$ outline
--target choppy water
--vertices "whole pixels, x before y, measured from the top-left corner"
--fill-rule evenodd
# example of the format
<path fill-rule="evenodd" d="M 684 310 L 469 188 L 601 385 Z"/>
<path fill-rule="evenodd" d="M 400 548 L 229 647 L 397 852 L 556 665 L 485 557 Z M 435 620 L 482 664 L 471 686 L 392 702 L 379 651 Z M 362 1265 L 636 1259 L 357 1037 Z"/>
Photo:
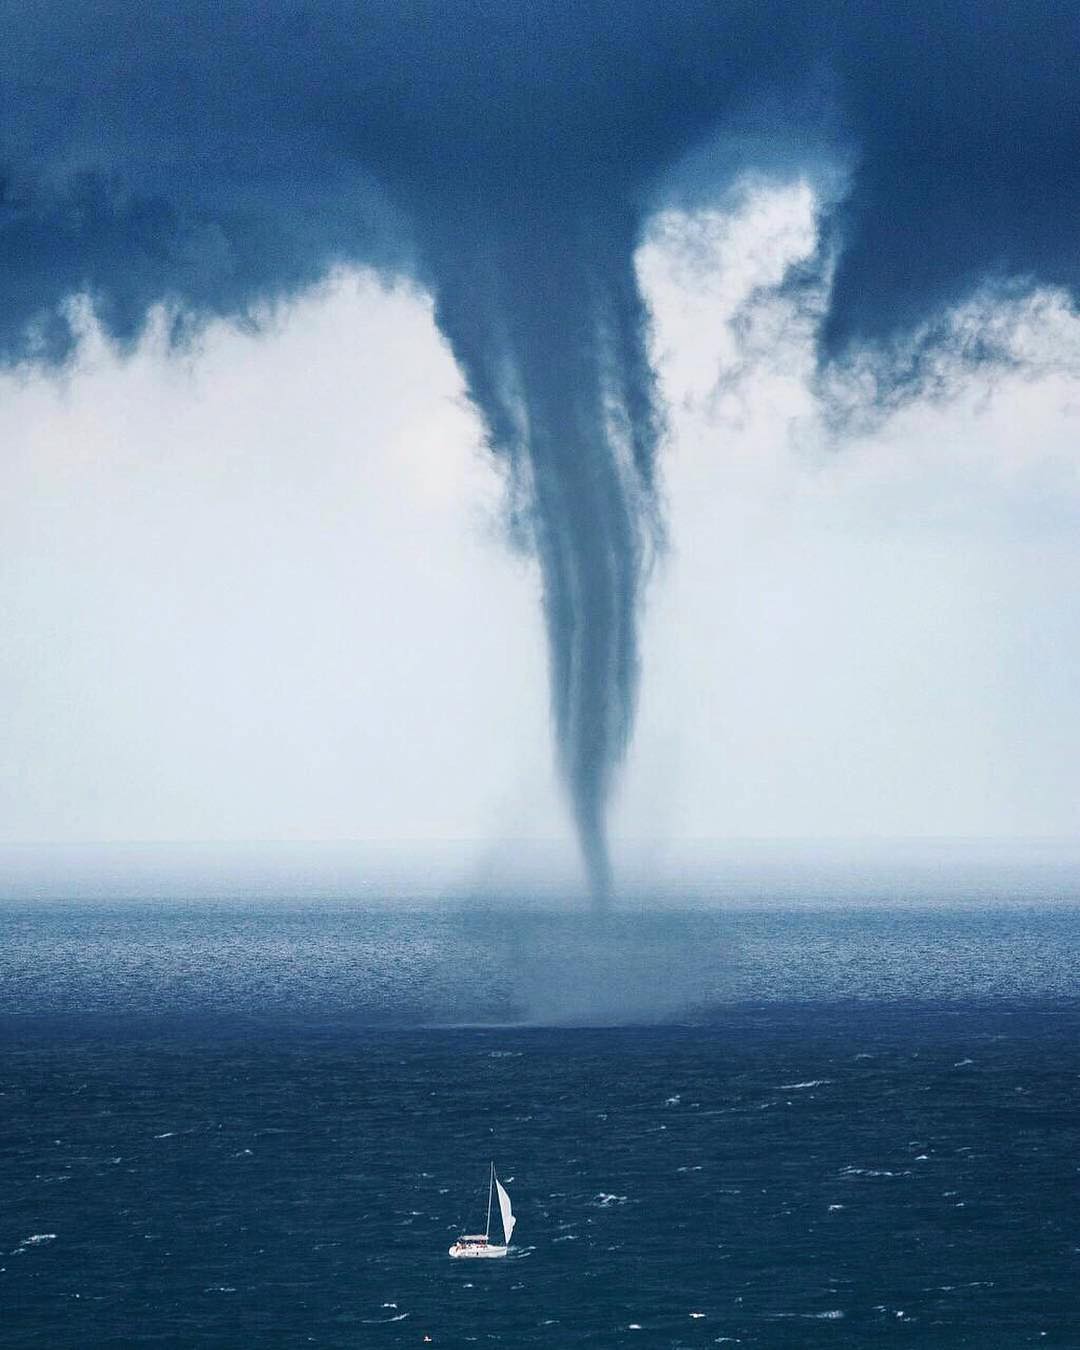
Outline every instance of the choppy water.
<path fill-rule="evenodd" d="M 1080 1346 L 1080 912 L 1070 908 L 622 916 L 601 926 L 565 915 L 408 912 L 335 906 L 63 904 L 0 906 L 0 1120 L 0 1299 L 4 1346 L 350 1346 L 530 1346 Z M 504 1262 L 450 1262 L 445 1247 L 482 1218 L 488 1157 L 494 1156 L 520 1215 L 513 1256 Z"/>

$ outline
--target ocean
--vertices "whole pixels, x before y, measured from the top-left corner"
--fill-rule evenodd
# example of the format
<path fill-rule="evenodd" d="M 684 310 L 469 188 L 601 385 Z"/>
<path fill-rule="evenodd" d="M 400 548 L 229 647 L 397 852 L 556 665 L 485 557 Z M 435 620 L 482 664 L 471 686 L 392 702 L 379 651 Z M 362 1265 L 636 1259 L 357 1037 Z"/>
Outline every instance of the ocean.
<path fill-rule="evenodd" d="M 536 904 L 273 900 L 11 899 L 0 905 L 0 1343 L 9 1350 L 108 1347 L 475 1346 L 1080 1347 L 1080 906 L 1044 901 L 965 905 L 645 906 L 596 919 Z M 482 1228 L 492 1159 L 519 1220 L 506 1261 L 450 1261 L 446 1249 L 458 1233 Z"/>

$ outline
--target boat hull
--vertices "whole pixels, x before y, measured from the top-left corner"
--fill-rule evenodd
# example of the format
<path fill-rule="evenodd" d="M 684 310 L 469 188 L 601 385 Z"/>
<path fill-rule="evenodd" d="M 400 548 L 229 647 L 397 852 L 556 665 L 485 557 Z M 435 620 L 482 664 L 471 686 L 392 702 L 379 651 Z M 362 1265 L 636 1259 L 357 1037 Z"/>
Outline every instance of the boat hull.
<path fill-rule="evenodd" d="M 459 1241 L 454 1243 L 448 1250 L 448 1255 L 455 1259 L 490 1259 L 506 1257 L 508 1250 L 507 1246 L 485 1243 L 463 1242 Z"/>

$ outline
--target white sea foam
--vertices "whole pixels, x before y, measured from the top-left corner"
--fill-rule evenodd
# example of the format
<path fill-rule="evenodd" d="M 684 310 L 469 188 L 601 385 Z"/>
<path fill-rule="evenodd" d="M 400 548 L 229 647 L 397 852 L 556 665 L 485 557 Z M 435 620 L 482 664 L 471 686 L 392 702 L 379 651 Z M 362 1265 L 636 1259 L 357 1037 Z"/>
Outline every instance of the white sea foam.
<path fill-rule="evenodd" d="M 845 1313 L 837 1308 L 820 1312 L 782 1312 L 769 1315 L 774 1320 L 796 1319 L 803 1320 L 839 1320 L 845 1318 Z"/>
<path fill-rule="evenodd" d="M 821 1086 L 830 1084 L 834 1080 L 824 1079 L 818 1080 L 810 1080 L 780 1085 L 778 1089 L 786 1091 L 791 1090 L 810 1089 Z"/>
<path fill-rule="evenodd" d="M 895 1171 L 884 1169 L 861 1168 L 851 1166 L 841 1169 L 841 1175 L 858 1176 L 863 1176 L 875 1178 L 893 1178 L 910 1177 L 914 1174 L 909 1170 Z"/>

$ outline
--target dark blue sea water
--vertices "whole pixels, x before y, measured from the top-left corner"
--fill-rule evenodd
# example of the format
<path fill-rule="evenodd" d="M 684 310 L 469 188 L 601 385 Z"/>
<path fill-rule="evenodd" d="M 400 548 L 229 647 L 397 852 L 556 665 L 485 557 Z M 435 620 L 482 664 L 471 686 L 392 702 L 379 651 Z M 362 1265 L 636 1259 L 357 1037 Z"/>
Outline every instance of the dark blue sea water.
<path fill-rule="evenodd" d="M 1080 909 L 1036 904 L 967 908 L 644 911 L 595 920 L 542 910 L 259 903 L 27 902 L 0 904 L 0 1342 L 6 1347 L 345 1347 L 434 1346 L 1080 1347 Z M 495 1159 L 520 1218 L 510 1259 L 452 1263 L 445 1250 L 457 1232 L 482 1223 L 488 1160 Z"/>

